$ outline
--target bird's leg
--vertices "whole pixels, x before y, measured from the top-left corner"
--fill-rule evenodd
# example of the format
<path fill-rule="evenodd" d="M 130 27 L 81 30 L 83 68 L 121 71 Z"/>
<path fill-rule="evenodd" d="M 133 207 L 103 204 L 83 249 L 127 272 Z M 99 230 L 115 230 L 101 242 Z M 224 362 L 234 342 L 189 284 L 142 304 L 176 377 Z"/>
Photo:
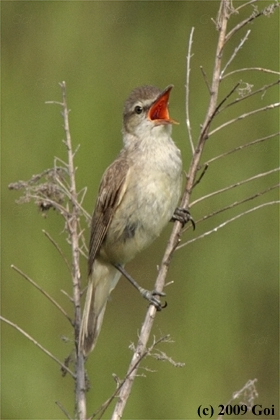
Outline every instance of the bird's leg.
<path fill-rule="evenodd" d="M 179 208 L 176 208 L 173 215 L 171 219 L 171 221 L 177 221 L 181 222 L 183 226 L 189 221 L 191 222 L 194 231 L 195 229 L 195 223 L 188 209 L 177 207 Z"/>
<path fill-rule="evenodd" d="M 140 294 L 152 304 L 156 307 L 157 311 L 161 310 L 167 306 L 167 305 L 166 301 L 164 305 L 162 305 L 160 301 L 160 300 L 155 297 L 156 296 L 165 296 L 165 293 L 154 290 L 155 291 L 150 291 L 141 287 L 133 278 L 124 268 L 122 265 L 118 264 L 114 264 L 115 268 L 119 270 L 123 275 L 123 276 L 127 278 L 132 285 L 140 292 Z"/>

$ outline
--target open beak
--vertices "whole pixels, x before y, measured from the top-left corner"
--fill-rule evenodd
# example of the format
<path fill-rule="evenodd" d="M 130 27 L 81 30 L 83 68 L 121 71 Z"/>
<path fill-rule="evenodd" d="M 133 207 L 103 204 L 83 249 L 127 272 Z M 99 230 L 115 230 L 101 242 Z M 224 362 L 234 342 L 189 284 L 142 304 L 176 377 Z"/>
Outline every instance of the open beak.
<path fill-rule="evenodd" d="M 151 106 L 148 112 L 148 118 L 152 121 L 157 125 L 164 124 L 180 124 L 175 120 L 171 118 L 170 119 L 168 107 L 169 98 L 173 85 L 169 85 L 158 97 Z"/>

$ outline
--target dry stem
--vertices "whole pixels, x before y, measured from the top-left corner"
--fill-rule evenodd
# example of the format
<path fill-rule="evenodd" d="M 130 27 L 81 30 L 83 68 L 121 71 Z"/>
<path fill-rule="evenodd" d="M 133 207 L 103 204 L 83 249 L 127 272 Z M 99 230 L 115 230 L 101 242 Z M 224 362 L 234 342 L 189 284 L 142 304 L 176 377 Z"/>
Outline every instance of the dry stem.
<path fill-rule="evenodd" d="M 16 324 L 14 323 L 2 316 L 0 316 L 1 320 L 14 328 L 27 338 L 37 346 L 46 354 L 51 358 L 57 363 L 58 363 L 63 370 L 68 372 L 75 380 L 76 376 L 65 364 L 64 364 L 58 359 L 50 352 L 39 343 L 25 331 Z"/>
<path fill-rule="evenodd" d="M 86 417 L 86 395 L 85 372 L 85 367 L 83 354 L 79 349 L 78 343 L 79 337 L 79 333 L 81 322 L 81 305 L 80 298 L 81 282 L 80 265 L 79 226 L 80 206 L 77 205 L 78 197 L 76 186 L 75 174 L 74 157 L 75 153 L 72 148 L 72 143 L 69 126 L 69 111 L 66 98 L 66 83 L 62 81 L 61 85 L 63 98 L 63 108 L 64 128 L 66 136 L 65 144 L 68 151 L 68 167 L 70 182 L 71 204 L 72 202 L 71 216 L 67 219 L 67 224 L 71 239 L 73 272 L 72 271 L 73 289 L 73 294 L 75 309 L 75 333 L 76 355 L 76 406 L 78 418 L 80 420 L 84 420 Z"/>
<path fill-rule="evenodd" d="M 11 268 L 15 270 L 17 272 L 23 277 L 27 280 L 36 288 L 49 300 L 53 303 L 54 307 L 55 305 L 69 321 L 73 327 L 73 322 L 71 318 L 61 306 L 40 286 L 20 269 L 13 265 L 11 265 Z"/>

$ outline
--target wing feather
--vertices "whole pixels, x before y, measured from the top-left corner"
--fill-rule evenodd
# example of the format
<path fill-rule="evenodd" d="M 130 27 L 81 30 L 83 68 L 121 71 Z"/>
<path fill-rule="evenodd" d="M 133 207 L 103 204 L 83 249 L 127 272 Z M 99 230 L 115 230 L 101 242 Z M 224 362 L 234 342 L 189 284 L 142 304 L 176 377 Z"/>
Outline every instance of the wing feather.
<path fill-rule="evenodd" d="M 91 231 L 89 249 L 88 272 L 91 274 L 93 262 L 100 249 L 112 220 L 116 209 L 120 204 L 121 202 L 127 187 L 127 181 L 129 170 L 129 166 L 127 161 L 122 154 L 120 157 L 113 162 L 104 173 L 99 189 L 99 192 L 97 201 L 91 224 Z"/>

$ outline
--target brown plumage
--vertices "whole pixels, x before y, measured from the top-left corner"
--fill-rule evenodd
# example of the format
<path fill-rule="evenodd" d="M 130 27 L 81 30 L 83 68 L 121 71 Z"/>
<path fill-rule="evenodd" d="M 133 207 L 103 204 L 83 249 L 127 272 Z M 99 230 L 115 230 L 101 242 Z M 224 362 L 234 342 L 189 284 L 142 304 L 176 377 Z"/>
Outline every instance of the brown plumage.
<path fill-rule="evenodd" d="M 123 266 L 157 237 L 172 216 L 178 202 L 180 194 L 182 165 L 180 152 L 171 138 L 171 124 L 176 122 L 169 117 L 168 100 L 172 85 L 162 91 L 152 86 L 144 86 L 134 90 L 125 104 L 123 122 L 123 136 L 124 146 L 119 156 L 107 169 L 102 177 L 95 209 L 92 219 L 89 252 L 88 271 L 89 281 L 82 321 L 79 344 L 85 355 L 92 351 L 96 343 L 100 330 L 108 298 L 118 281 L 121 275 L 115 265 Z"/>

